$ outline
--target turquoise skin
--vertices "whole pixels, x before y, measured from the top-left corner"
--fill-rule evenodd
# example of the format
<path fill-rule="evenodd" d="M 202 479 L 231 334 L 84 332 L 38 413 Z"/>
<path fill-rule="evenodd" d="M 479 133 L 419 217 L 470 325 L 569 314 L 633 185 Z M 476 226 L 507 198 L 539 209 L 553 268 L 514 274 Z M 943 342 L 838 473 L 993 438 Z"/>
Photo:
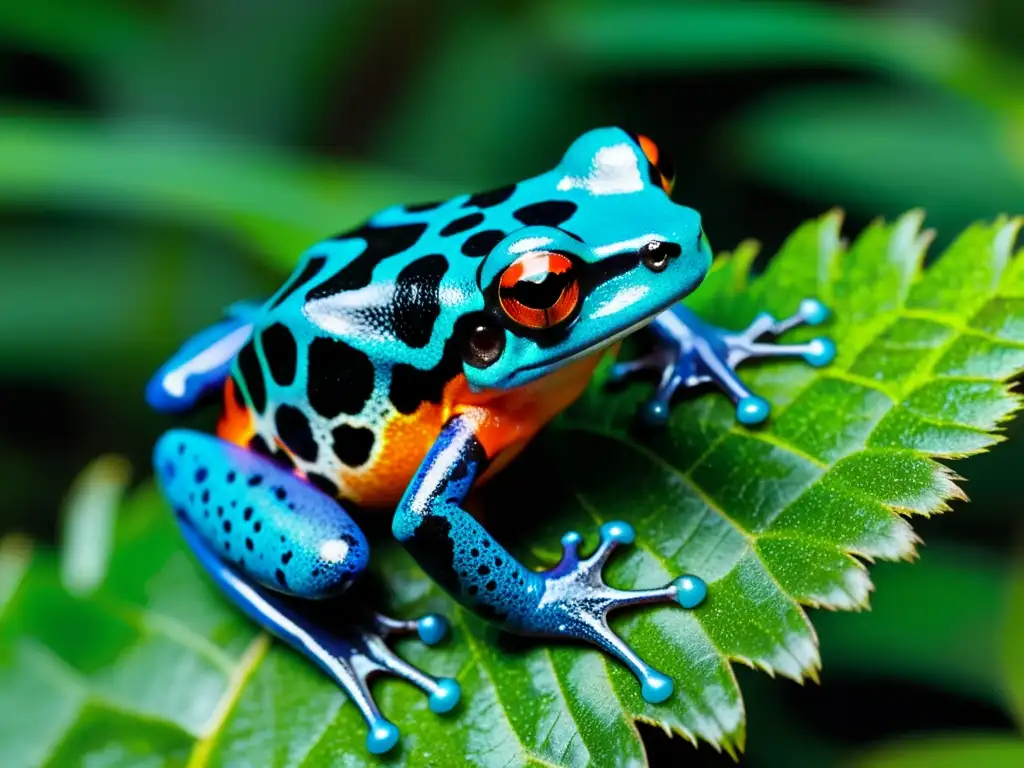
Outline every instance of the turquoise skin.
<path fill-rule="evenodd" d="M 527 249 L 567 252 L 592 269 L 597 281 L 582 303 L 579 318 L 539 343 L 535 335 L 507 334 L 505 350 L 498 362 L 486 368 L 466 367 L 463 372 L 474 389 L 513 388 L 548 374 L 574 354 L 593 351 L 611 343 L 691 292 L 706 276 L 712 257 L 697 211 L 674 203 L 658 184 L 651 184 L 647 160 L 622 130 L 610 128 L 591 131 L 573 143 L 556 169 L 519 183 L 501 203 L 481 208 L 470 203 L 471 195 L 458 196 L 427 211 L 397 205 L 372 217 L 369 224 L 380 227 L 427 226 L 417 241 L 396 257 L 387 258 L 373 270 L 373 283 L 360 290 L 334 293 L 306 302 L 294 296 L 277 309 L 276 316 L 300 337 L 324 331 L 341 338 L 368 356 L 379 371 L 403 362 L 426 371 L 439 365 L 457 322 L 476 313 L 488 313 L 486 294 L 501 273 Z M 389 305 L 403 269 L 432 254 L 441 254 L 448 264 L 438 290 L 445 295 L 426 345 L 413 347 L 380 328 L 369 308 Z M 683 252 L 655 275 L 634 257 L 640 246 L 653 239 L 680 244 Z M 316 244 L 303 258 L 328 257 L 327 273 L 350 261 L 363 244 L 348 238 Z M 591 178 L 605 155 L 604 178 Z M 447 235 L 468 219 L 474 225 Z M 628 265 L 619 264 L 624 254 L 630 257 Z M 479 240 L 486 246 L 472 247 Z"/>
<path fill-rule="evenodd" d="M 463 502 L 480 476 L 500 455 L 512 412 L 499 412 L 513 396 L 516 413 L 529 409 L 531 399 L 555 396 L 532 386 L 561 376 L 636 329 L 649 323 L 659 342 L 652 354 L 615 367 L 614 378 L 653 371 L 660 383 L 640 415 L 650 424 L 664 423 L 675 390 L 713 381 L 736 402 L 738 420 L 751 425 L 768 417 L 768 405 L 740 383 L 733 369 L 746 358 L 798 355 L 813 365 L 827 364 L 834 351 L 825 338 L 799 345 L 765 344 L 760 337 L 826 319 L 825 307 L 809 298 L 785 321 L 761 315 L 746 331 L 730 332 L 707 325 L 677 302 L 701 283 L 713 258 L 697 212 L 670 201 L 671 169 L 650 140 L 613 127 L 580 136 L 553 170 L 512 186 L 429 205 L 393 206 L 356 230 L 321 242 L 307 251 L 284 286 L 263 304 L 235 305 L 226 320 L 194 337 L 154 376 L 146 392 L 151 406 L 169 412 L 187 411 L 212 391 L 225 387 L 225 417 L 218 437 L 174 429 L 159 439 L 153 456 L 157 477 L 195 556 L 226 595 L 254 620 L 310 658 L 347 691 L 368 722 L 367 749 L 381 753 L 396 746 L 399 732 L 379 711 L 365 683 L 368 673 L 384 670 L 423 688 L 435 713 L 451 712 L 460 698 L 456 681 L 432 678 L 396 656 L 380 638 L 414 632 L 428 645 L 442 640 L 447 624 L 437 615 L 404 622 L 367 611 L 341 595 L 366 566 L 371 546 L 339 502 L 395 506 L 391 531 L 435 580 L 466 606 L 519 634 L 573 638 L 594 643 L 633 671 L 648 702 L 660 703 L 672 695 L 673 681 L 644 662 L 608 626 L 607 613 L 623 607 L 670 602 L 691 610 L 705 599 L 707 584 L 686 574 L 657 589 L 622 592 L 604 584 L 601 571 L 614 550 L 635 537 L 628 523 L 607 523 L 596 552 L 582 559 L 579 533 L 565 534 L 561 563 L 542 573 L 525 568 L 464 510 Z M 395 471 L 412 444 L 388 439 L 390 425 L 412 421 L 431 439 L 406 473 Z M 573 398 L 568 396 L 519 425 L 529 436 Z M 319 618 L 325 600 L 349 620 L 326 628 Z M 489 401 L 468 411 L 457 407 L 475 398 Z M 436 425 L 423 414 L 452 413 Z M 585 379 L 558 386 L 579 392 Z M 375 477 L 392 478 L 382 492 Z"/>

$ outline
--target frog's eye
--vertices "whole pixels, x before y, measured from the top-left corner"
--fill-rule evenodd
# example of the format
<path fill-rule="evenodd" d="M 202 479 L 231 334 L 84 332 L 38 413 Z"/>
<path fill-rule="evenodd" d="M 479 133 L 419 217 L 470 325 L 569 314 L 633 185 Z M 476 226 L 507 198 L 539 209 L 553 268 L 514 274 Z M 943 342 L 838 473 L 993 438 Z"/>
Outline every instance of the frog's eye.
<path fill-rule="evenodd" d="M 551 328 L 570 317 L 578 305 L 580 294 L 579 283 L 574 273 L 574 265 L 568 257 L 558 253 L 543 251 L 537 251 L 523 255 L 506 268 L 499 281 L 498 297 L 501 308 L 507 317 L 519 325 L 533 329 Z"/>
<path fill-rule="evenodd" d="M 637 140 L 639 145 L 653 168 L 652 175 L 657 174 L 657 179 L 667 195 L 672 193 L 675 180 L 675 173 L 673 165 L 667 154 L 661 151 L 655 142 L 645 135 L 637 135 Z"/>

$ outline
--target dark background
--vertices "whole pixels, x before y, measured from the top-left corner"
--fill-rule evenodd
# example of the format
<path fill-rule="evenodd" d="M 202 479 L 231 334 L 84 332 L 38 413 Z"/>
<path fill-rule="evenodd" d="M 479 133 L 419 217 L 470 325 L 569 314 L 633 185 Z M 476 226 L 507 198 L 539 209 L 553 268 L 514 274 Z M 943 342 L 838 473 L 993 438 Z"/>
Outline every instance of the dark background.
<path fill-rule="evenodd" d="M 84 465 L 100 453 L 123 453 L 145 478 L 151 442 L 167 422 L 146 410 L 140 393 L 148 376 L 185 336 L 214 320 L 225 303 L 272 292 L 299 251 L 319 237 L 354 225 L 381 206 L 494 186 L 548 169 L 577 134 L 596 125 L 618 124 L 652 136 L 673 156 L 678 176 L 675 198 L 701 210 L 712 243 L 722 251 L 751 236 L 770 254 L 796 225 L 837 205 L 846 211 L 848 236 L 874 218 L 924 206 L 940 247 L 973 219 L 1024 211 L 1024 5 L 1014 0 L 894 0 L 890 2 L 426 2 L 422 0 L 93 0 L 0 5 L 0 528 L 52 539 L 64 491 Z M 915 526 L 929 544 L 918 567 L 880 565 L 872 614 L 813 616 L 823 638 L 824 685 L 797 686 L 740 670 L 750 718 L 747 765 L 826 764 L 845 759 L 867 745 L 927 732 L 1010 731 L 997 648 L 1008 569 L 1018 535 L 1020 440 L 1012 438 L 992 454 L 958 464 L 974 504 Z M 646 728 L 652 756 L 667 763 L 731 764 L 705 746 L 698 751 Z"/>

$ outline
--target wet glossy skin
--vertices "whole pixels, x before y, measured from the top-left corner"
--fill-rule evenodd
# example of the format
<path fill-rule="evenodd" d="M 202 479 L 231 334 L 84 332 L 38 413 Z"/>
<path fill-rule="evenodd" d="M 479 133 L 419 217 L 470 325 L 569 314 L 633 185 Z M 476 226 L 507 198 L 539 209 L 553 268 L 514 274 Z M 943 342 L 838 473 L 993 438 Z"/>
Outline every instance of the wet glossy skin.
<path fill-rule="evenodd" d="M 755 344 L 757 336 L 825 318 L 822 306 L 806 301 L 797 317 L 780 323 L 766 317 L 742 335 L 708 327 L 677 304 L 704 279 L 712 260 L 697 212 L 670 201 L 671 169 L 658 147 L 647 138 L 610 127 L 589 132 L 573 143 L 555 169 L 512 186 L 429 205 L 395 206 L 376 215 L 362 228 L 324 241 L 309 249 L 282 288 L 262 305 L 234 307 L 228 320 L 194 337 L 154 378 L 146 394 L 162 410 L 184 410 L 210 390 L 224 387 L 224 413 L 216 437 L 173 429 L 158 442 L 154 461 L 163 490 L 181 521 L 188 543 L 225 593 L 256 620 L 318 663 L 353 696 L 370 725 L 368 748 L 378 753 L 394 746 L 398 731 L 379 714 L 358 670 L 370 665 L 410 679 L 429 693 L 434 711 L 448 711 L 459 699 L 455 681 L 436 681 L 403 663 L 374 637 L 404 628 L 435 642 L 444 631 L 438 616 L 415 623 L 353 617 L 351 633 L 327 632 L 277 593 L 315 600 L 336 595 L 365 567 L 370 552 L 365 538 L 338 502 L 395 509 L 392 530 L 428 573 L 463 603 L 516 633 L 578 637 L 606 650 L 633 669 L 649 702 L 661 702 L 672 693 L 672 681 L 641 661 L 608 627 L 605 616 L 611 609 L 643 603 L 672 602 L 694 608 L 707 591 L 698 577 L 685 576 L 660 589 L 625 593 L 605 586 L 600 571 L 615 546 L 633 541 L 626 523 L 606 524 L 598 552 L 581 561 L 575 532 L 563 536 L 564 560 L 550 572 L 529 572 L 461 508 L 471 488 L 506 464 L 544 425 L 582 392 L 602 350 L 652 320 L 663 342 L 660 354 L 618 368 L 618 373 L 651 366 L 663 375 L 646 413 L 651 422 L 663 421 L 674 389 L 713 380 L 737 402 L 738 418 L 750 424 L 767 416 L 767 404 L 746 390 L 732 372 L 739 359 L 795 353 L 818 365 L 829 361 L 832 349 L 825 340 L 789 347 Z"/>
<path fill-rule="evenodd" d="M 477 195 L 464 195 L 429 208 L 396 206 L 373 217 L 365 229 L 317 244 L 305 254 L 291 281 L 252 317 L 256 337 L 240 352 L 232 373 L 246 413 L 230 410 L 221 436 L 243 445 L 268 446 L 284 455 L 323 489 L 365 506 L 394 506 L 452 412 L 471 406 L 499 412 L 505 422 L 487 442 L 491 460 L 510 442 L 535 431 L 566 402 L 511 417 L 507 393 L 565 368 L 567 358 L 599 349 L 679 299 L 698 284 L 710 266 L 711 252 L 701 242 L 700 217 L 695 211 L 672 203 L 659 182 L 652 185 L 650 163 L 629 137 L 615 129 L 591 133 L 575 143 L 555 170 L 509 187 Z M 503 311 L 497 297 L 501 276 L 517 258 L 553 252 L 565 256 L 581 290 L 571 314 L 551 328 L 535 329 L 518 323 Z M 478 323 L 489 323 L 504 340 L 504 351 L 493 364 L 481 368 L 464 361 L 467 336 Z M 641 245 L 660 240 L 680 249 L 661 273 L 650 270 L 639 258 Z M 587 373 L 572 388 L 584 386 Z"/>

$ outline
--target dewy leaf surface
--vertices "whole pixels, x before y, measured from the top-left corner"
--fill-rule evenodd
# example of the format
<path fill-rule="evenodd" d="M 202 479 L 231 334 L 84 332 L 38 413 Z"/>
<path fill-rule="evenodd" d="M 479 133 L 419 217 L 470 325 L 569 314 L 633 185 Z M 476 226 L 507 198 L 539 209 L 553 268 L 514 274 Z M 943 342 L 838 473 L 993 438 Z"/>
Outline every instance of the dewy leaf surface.
<path fill-rule="evenodd" d="M 434 609 L 453 617 L 453 637 L 438 650 L 403 641 L 400 652 L 434 674 L 457 676 L 465 691 L 462 705 L 447 718 L 432 715 L 422 694 L 394 680 L 375 683 L 382 710 L 401 727 L 404 745 L 385 761 L 398 765 L 642 765 L 646 758 L 634 723 L 642 720 L 734 753 L 743 747 L 745 712 L 732 667 L 735 661 L 799 681 L 817 674 L 821 658 L 806 606 L 851 610 L 866 607 L 871 586 L 865 562 L 913 558 L 917 539 L 907 518 L 941 511 L 960 494 L 953 474 L 938 460 L 976 453 L 999 441 L 998 428 L 1019 405 L 1006 382 L 1024 367 L 1024 261 L 1011 255 L 1019 223 L 1003 219 L 969 228 L 924 272 L 921 267 L 929 239 L 916 212 L 892 224 L 875 223 L 847 248 L 839 236 L 840 216 L 834 212 L 798 228 L 759 278 L 746 274 L 757 250 L 748 243 L 721 261 L 690 303 L 713 322 L 739 329 L 761 311 L 789 315 L 803 296 L 818 296 L 835 310 L 826 332 L 838 343 L 837 362 L 821 371 L 790 361 L 743 369 L 744 378 L 775 407 L 770 424 L 757 430 L 740 427 L 724 397 L 711 393 L 679 403 L 665 432 L 640 437 L 632 430 L 632 411 L 651 391 L 641 383 L 610 393 L 601 376 L 523 462 L 543 460 L 519 486 L 544 508 L 525 525 L 512 498 L 513 547 L 538 564 L 551 561 L 561 532 L 577 528 L 592 546 L 600 522 L 625 518 L 637 528 L 637 543 L 612 559 L 608 581 L 622 587 L 655 586 L 682 572 L 698 573 L 710 582 L 709 600 L 693 613 L 667 607 L 615 616 L 614 625 L 652 663 L 676 678 L 677 692 L 664 706 L 645 705 L 630 674 L 594 651 L 580 646 L 508 643 L 484 622 L 454 606 L 396 546 L 376 544 L 375 567 L 390 611 L 403 617 Z M 107 576 L 98 588 L 77 598 L 63 590 L 55 555 L 10 539 L 0 554 L 0 736 L 6 765 L 134 764 L 144 754 L 153 766 L 273 766 L 375 765 L 363 746 L 365 727 L 346 697 L 300 657 L 258 632 L 213 591 L 179 541 L 172 520 L 151 486 L 145 486 L 123 508 Z M 489 508 L 488 518 L 501 524 L 503 509 Z"/>

